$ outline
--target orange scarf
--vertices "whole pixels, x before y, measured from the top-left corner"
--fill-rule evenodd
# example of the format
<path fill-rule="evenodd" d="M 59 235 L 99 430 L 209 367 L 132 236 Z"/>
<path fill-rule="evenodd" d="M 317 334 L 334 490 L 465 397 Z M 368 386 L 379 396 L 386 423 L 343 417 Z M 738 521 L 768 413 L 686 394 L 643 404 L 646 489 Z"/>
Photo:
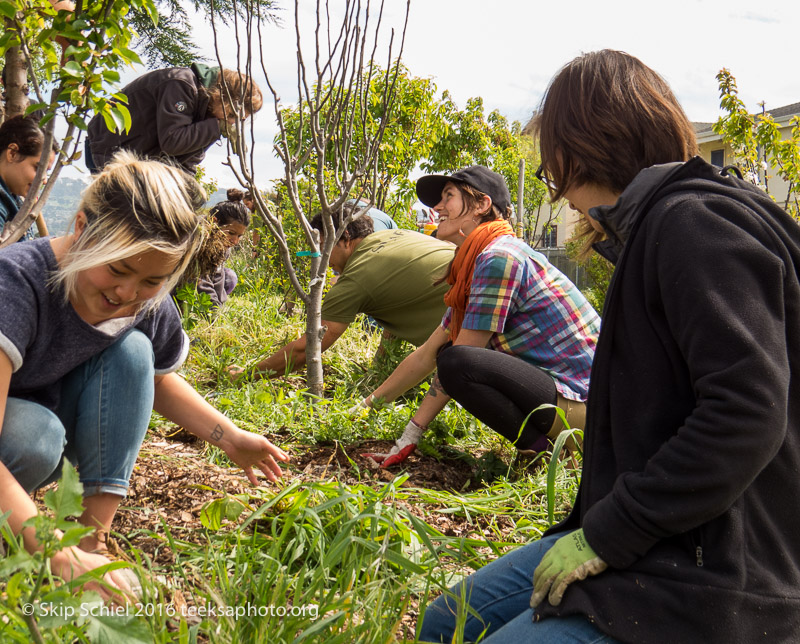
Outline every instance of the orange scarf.
<path fill-rule="evenodd" d="M 512 226 L 505 220 L 495 220 L 480 225 L 468 235 L 466 239 L 455 255 L 446 280 L 451 287 L 444 297 L 445 304 L 451 308 L 452 312 L 449 330 L 451 341 L 455 341 L 461 329 L 471 289 L 471 285 L 477 257 L 493 240 L 505 235 L 515 235 Z"/>

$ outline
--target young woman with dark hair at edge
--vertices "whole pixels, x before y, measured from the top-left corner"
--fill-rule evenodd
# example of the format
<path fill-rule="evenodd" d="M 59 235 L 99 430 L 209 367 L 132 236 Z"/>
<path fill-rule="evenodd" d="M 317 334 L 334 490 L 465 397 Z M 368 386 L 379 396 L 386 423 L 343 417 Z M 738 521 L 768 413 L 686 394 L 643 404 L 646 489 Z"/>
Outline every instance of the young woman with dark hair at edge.
<path fill-rule="evenodd" d="M 0 429 L 0 510 L 15 534 L 22 533 L 26 550 L 33 552 L 39 548 L 33 529 L 22 524 L 38 512 L 29 494 L 59 478 L 64 457 L 76 464 L 84 490 L 83 524 L 98 530 L 52 557 L 52 570 L 66 581 L 105 564 L 105 540 L 118 506 L 126 495 L 130 477 L 153 409 L 206 441 L 220 447 L 257 485 L 256 468 L 273 482 L 282 474 L 278 462 L 289 460 L 285 453 L 260 435 L 244 431 L 207 403 L 177 372 L 190 347 L 169 292 L 195 256 L 203 235 L 199 210 L 206 199 L 199 185 L 187 173 L 159 162 L 139 160 L 129 152 L 121 152 L 86 189 L 71 234 L 12 245 L 0 250 Z M 112 589 L 129 590 L 118 570 L 105 575 Z"/>
<path fill-rule="evenodd" d="M 800 231 L 794 221 L 761 190 L 699 159 L 694 130 L 665 81 L 636 58 L 621 52 L 604 50 L 577 57 L 554 76 L 536 120 L 542 158 L 541 176 L 555 199 L 566 198 L 584 219 L 589 243 L 616 265 L 606 299 L 588 399 L 582 480 L 571 514 L 540 539 L 503 556 L 470 576 L 427 608 L 418 633 L 420 641 L 451 641 L 460 600 L 470 604 L 463 639 L 474 640 L 485 630 L 485 642 L 688 642 L 794 642 L 800 629 L 800 518 L 789 500 L 797 498 L 800 467 Z"/>
<path fill-rule="evenodd" d="M 448 175 L 428 175 L 417 180 L 416 191 L 421 202 L 435 209 L 439 216 L 438 239 L 454 243 L 459 248 L 445 278 L 451 286 L 444 299 L 448 307 L 440 326 L 362 404 L 369 407 L 375 399 L 391 401 L 436 370 L 432 385 L 390 453 L 369 455 L 385 467 L 403 462 L 415 448 L 427 426 L 452 398 L 511 443 L 529 459 L 542 450 L 564 427 L 554 408 L 548 407 L 532 413 L 541 405 L 556 405 L 565 411 L 570 426 L 583 427 L 584 402 L 600 319 L 577 288 L 542 256 L 516 237 L 508 220 L 511 212 L 509 191 L 502 176 L 482 166 L 473 166 Z"/>
<path fill-rule="evenodd" d="M 3 122 L 0 126 L 0 233 L 4 229 L 6 224 L 13 220 L 22 205 L 21 200 L 28 192 L 38 169 L 43 154 L 44 133 L 39 126 L 38 118 L 31 116 L 16 116 Z M 35 224 L 21 236 L 20 242 L 35 238 Z M 48 157 L 48 167 L 54 162 L 55 148 Z"/>

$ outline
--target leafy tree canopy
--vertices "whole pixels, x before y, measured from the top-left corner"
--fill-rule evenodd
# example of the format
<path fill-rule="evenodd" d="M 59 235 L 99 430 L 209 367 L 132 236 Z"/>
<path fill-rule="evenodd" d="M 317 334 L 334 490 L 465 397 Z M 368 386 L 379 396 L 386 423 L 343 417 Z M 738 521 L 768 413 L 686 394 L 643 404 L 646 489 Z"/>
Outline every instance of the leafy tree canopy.
<path fill-rule="evenodd" d="M 370 194 L 369 187 L 364 186 L 365 196 L 396 218 L 405 216 L 416 198 L 413 181 L 408 178 L 417 167 L 430 173 L 449 172 L 474 164 L 482 164 L 504 175 L 514 199 L 517 195 L 520 159 L 526 160 L 529 168 L 535 168 L 538 161 L 538 149 L 530 138 L 522 134 L 520 122 L 511 122 L 496 110 L 486 115 L 482 98 L 471 98 L 464 109 L 460 109 L 446 90 L 439 98 L 435 83 L 429 78 L 413 77 L 403 65 L 399 64 L 397 77 L 377 68 L 371 71 L 369 101 L 364 105 L 353 103 L 350 111 L 343 119 L 351 119 L 370 132 L 377 130 L 384 119 L 388 119 L 377 162 L 378 177 L 376 194 Z M 298 148 L 309 149 L 309 111 L 305 104 L 302 109 L 295 106 L 284 109 L 283 118 Z M 544 187 L 537 181 L 526 181 L 524 200 L 526 212 L 536 212 L 544 196 Z M 381 110 L 381 98 L 386 90 L 387 79 L 395 83 L 396 92 L 392 108 L 387 115 Z M 334 158 L 333 148 L 340 143 L 333 135 L 322 154 L 325 173 L 336 171 L 326 160 Z M 303 169 L 303 175 L 310 179 L 317 174 L 317 160 L 311 160 Z M 354 145 L 348 152 L 354 159 L 364 152 Z M 321 93 L 335 92 L 337 88 L 325 87 Z"/>
<path fill-rule="evenodd" d="M 731 147 L 747 178 L 758 185 L 759 170 L 766 172 L 768 164 L 777 170 L 777 174 L 789 185 L 785 201 L 781 205 L 796 219 L 800 220 L 800 118 L 796 116 L 791 119 L 789 137 L 784 140 L 779 127 L 770 114 L 763 111 L 762 103 L 762 113 L 754 115 L 750 113 L 738 95 L 736 80 L 728 69 L 722 69 L 717 75 L 720 94 L 720 106 L 727 113 L 713 125 L 713 131 L 721 136 L 723 141 Z M 769 192 L 767 184 L 762 186 Z"/>

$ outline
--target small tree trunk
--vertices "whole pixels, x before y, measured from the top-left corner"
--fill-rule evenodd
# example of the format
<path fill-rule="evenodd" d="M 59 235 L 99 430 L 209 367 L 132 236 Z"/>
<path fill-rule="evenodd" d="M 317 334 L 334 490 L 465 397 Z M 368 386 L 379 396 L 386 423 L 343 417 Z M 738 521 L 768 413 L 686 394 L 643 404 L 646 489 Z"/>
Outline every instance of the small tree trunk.
<path fill-rule="evenodd" d="M 37 216 L 36 221 L 37 230 L 40 237 L 45 237 L 49 235 L 48 229 L 43 214 L 39 213 Z"/>
<path fill-rule="evenodd" d="M 321 315 L 322 297 L 324 286 L 324 279 L 315 278 L 310 288 L 309 299 L 306 309 L 306 339 L 307 384 L 310 394 L 322 398 L 323 392 L 322 339 L 327 329 L 321 325 Z"/>
<path fill-rule="evenodd" d="M 20 47 L 14 47 L 7 50 L 5 61 L 5 74 L 6 80 L 5 91 L 6 95 L 5 112 L 5 119 L 24 114 L 29 104 L 27 93 L 28 89 L 27 82 L 27 67 L 23 56 Z"/>

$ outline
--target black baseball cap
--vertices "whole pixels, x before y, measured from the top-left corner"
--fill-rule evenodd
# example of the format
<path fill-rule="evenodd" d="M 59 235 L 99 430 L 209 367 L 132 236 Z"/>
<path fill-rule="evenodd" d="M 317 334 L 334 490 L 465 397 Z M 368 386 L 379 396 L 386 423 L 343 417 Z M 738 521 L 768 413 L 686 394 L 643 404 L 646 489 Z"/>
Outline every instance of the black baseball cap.
<path fill-rule="evenodd" d="M 457 171 L 450 175 L 426 175 L 417 180 L 416 187 L 416 192 L 419 199 L 425 206 L 432 207 L 439 203 L 445 184 L 449 181 L 460 181 L 490 196 L 493 203 L 503 214 L 511 204 L 511 197 L 504 178 L 499 174 L 479 164 Z"/>

